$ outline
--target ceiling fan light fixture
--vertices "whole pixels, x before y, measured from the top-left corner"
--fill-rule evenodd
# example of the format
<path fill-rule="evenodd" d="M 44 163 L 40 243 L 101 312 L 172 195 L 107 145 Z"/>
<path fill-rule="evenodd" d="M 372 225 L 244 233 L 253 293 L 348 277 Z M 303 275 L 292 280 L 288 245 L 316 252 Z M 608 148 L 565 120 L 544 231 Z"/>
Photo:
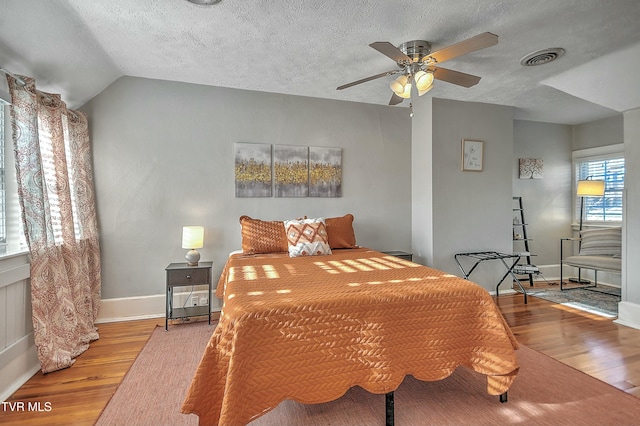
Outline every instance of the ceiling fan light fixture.
<path fill-rule="evenodd" d="M 498 43 L 498 35 L 486 32 L 441 49 L 435 52 L 431 52 L 431 44 L 423 40 L 410 41 L 397 46 L 385 41 L 372 43 L 368 45 L 395 62 L 398 68 L 367 77 L 344 85 L 338 86 L 335 90 L 342 90 L 356 85 L 392 75 L 402 74 L 390 83 L 390 87 L 394 94 L 389 101 L 389 105 L 399 105 L 403 99 L 411 99 L 412 84 L 415 80 L 417 93 L 421 96 L 432 89 L 436 71 L 439 79 L 463 87 L 471 87 L 479 82 L 480 77 L 456 71 L 440 68 L 436 65 L 451 59 L 492 46 Z"/>
<path fill-rule="evenodd" d="M 426 92 L 431 89 L 434 77 L 432 72 L 427 72 L 420 70 L 415 74 L 414 79 L 416 83 L 416 88 L 420 91 Z"/>
<path fill-rule="evenodd" d="M 408 79 L 406 75 L 401 75 L 390 83 L 390 87 L 393 92 L 399 96 L 403 96 L 402 95 L 405 91 L 405 87 L 408 83 Z"/>

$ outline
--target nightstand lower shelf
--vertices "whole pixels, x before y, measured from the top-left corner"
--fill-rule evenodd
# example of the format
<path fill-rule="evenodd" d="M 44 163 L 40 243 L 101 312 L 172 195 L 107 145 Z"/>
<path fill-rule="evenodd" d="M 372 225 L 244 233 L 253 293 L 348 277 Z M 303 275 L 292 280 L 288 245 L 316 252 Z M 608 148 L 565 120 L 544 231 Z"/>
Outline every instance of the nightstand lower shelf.
<path fill-rule="evenodd" d="M 169 312 L 168 317 L 169 320 L 189 317 L 200 316 L 205 316 L 209 315 L 209 306 L 194 306 L 196 307 L 174 308 Z"/>

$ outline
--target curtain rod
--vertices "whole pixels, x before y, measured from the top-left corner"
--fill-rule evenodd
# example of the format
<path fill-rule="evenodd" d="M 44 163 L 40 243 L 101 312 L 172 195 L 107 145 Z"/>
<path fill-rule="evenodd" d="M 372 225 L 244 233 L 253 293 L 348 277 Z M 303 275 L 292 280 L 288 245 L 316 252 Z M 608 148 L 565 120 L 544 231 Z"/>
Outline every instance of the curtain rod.
<path fill-rule="evenodd" d="M 19 85 L 24 87 L 26 84 L 26 83 L 23 79 L 1 67 L 0 68 L 0 72 L 4 72 L 3 73 L 12 77 L 16 80 Z"/>
<path fill-rule="evenodd" d="M 26 83 L 23 79 L 1 67 L 0 68 L 0 72 L 1 72 L 12 77 L 16 80 L 17 84 L 21 86 L 21 87 L 25 87 Z M 51 97 L 44 93 L 40 92 L 42 96 L 43 96 L 48 99 L 52 99 Z M 0 99 L 1 99 L 5 100 L 3 95 Z M 10 105 L 11 101 L 6 100 Z"/>

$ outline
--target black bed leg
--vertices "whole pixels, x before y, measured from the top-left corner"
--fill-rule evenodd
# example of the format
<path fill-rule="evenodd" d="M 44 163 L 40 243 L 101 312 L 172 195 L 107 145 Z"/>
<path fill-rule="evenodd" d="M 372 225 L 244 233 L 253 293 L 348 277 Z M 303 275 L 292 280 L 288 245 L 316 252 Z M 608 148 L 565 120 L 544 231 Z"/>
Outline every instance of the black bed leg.
<path fill-rule="evenodd" d="M 385 397 L 386 413 L 386 426 L 394 426 L 394 392 L 392 391 L 393 392 L 386 393 Z"/>
<path fill-rule="evenodd" d="M 502 403 L 504 403 L 508 401 L 508 397 L 507 392 L 505 392 L 499 396 L 501 404 Z"/>

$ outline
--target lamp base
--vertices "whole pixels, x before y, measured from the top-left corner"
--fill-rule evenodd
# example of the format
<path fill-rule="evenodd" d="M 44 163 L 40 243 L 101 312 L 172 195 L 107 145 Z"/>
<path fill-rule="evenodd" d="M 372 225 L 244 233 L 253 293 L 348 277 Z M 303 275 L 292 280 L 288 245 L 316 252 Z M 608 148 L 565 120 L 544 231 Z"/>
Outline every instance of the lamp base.
<path fill-rule="evenodd" d="M 186 260 L 188 266 L 197 266 L 200 259 L 200 254 L 197 250 L 193 249 L 187 252 L 185 256 L 185 260 Z"/>

